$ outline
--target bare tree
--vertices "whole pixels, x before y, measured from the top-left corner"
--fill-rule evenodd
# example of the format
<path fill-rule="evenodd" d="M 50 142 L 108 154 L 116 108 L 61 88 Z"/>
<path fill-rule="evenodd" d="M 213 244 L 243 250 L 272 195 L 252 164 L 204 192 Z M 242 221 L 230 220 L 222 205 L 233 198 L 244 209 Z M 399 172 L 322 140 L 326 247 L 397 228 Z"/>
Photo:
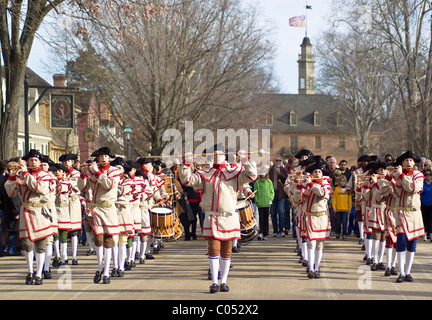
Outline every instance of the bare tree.
<path fill-rule="evenodd" d="M 5 80 L 5 94 L 1 93 L 0 130 L 0 158 L 8 158 L 16 155 L 18 130 L 18 116 L 24 91 L 24 80 L 27 63 L 36 32 L 48 13 L 65 0 L 55 0 L 49 1 L 45 0 L 19 1 L 0 0 L 0 40 L 3 63 L 3 73 Z"/>
<path fill-rule="evenodd" d="M 376 49 L 373 36 L 366 34 L 360 35 L 351 31 L 344 33 L 333 30 L 323 34 L 317 46 L 317 56 L 320 61 L 320 86 L 329 93 L 342 99 L 346 115 L 345 120 L 355 128 L 359 155 L 371 152 L 370 134 L 373 126 L 386 110 L 391 109 L 393 104 L 393 89 L 388 78 L 384 74 L 386 62 L 381 50 Z"/>
<path fill-rule="evenodd" d="M 204 127 L 211 129 L 227 125 L 227 113 L 231 115 L 248 106 L 251 96 L 269 89 L 271 76 L 266 68 L 272 53 L 272 45 L 266 39 L 266 30 L 256 27 L 257 11 L 242 9 L 238 0 L 172 0 L 168 1 L 155 1 L 150 5 L 142 1 L 116 6 L 104 11 L 103 20 L 107 23 L 81 23 L 86 36 L 83 42 L 77 42 L 77 49 L 87 48 L 86 53 L 92 53 L 92 63 L 98 61 L 103 68 L 97 67 L 74 70 L 74 74 L 81 74 L 97 86 L 99 93 L 103 94 L 120 124 L 128 123 L 134 130 L 134 140 L 132 146 L 138 154 L 160 154 L 166 142 L 161 140 L 163 131 L 174 128 L 182 129 L 185 121 L 193 121 Z"/>

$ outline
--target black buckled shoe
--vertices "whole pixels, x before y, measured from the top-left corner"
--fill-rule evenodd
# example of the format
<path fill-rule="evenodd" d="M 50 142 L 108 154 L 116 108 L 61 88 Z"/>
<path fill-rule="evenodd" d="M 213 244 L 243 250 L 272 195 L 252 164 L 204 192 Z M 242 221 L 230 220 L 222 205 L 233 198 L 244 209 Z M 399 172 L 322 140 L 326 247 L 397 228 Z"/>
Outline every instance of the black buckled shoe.
<path fill-rule="evenodd" d="M 226 283 L 222 283 L 220 286 L 220 291 L 223 292 L 228 292 L 229 290 L 229 288 L 227 284 Z"/>
<path fill-rule="evenodd" d="M 409 274 L 408 273 L 405 277 L 405 281 L 408 282 L 413 282 L 413 279 L 411 275 Z"/>
<path fill-rule="evenodd" d="M 213 283 L 210 287 L 210 293 L 215 293 L 219 291 L 219 285 L 217 283 Z"/>
<path fill-rule="evenodd" d="M 96 271 L 93 281 L 95 282 L 93 283 L 99 283 L 101 281 L 102 273 L 101 271 Z"/>
<path fill-rule="evenodd" d="M 28 285 L 34 284 L 33 283 L 33 278 L 34 280 L 33 275 L 34 274 L 28 273 L 26 277 L 26 279 L 25 283 Z"/>
<path fill-rule="evenodd" d="M 50 269 L 48 270 L 44 270 L 43 273 L 43 278 L 47 279 L 51 279 L 52 277 L 51 271 Z"/>
<path fill-rule="evenodd" d="M 399 275 L 396 281 L 397 283 L 401 283 L 405 281 L 405 276 L 401 275 Z"/>
<path fill-rule="evenodd" d="M 36 276 L 35 279 L 35 285 L 42 285 L 43 283 L 42 278 L 38 276 Z"/>
<path fill-rule="evenodd" d="M 110 277 L 106 276 L 103 276 L 103 284 L 110 284 Z"/>

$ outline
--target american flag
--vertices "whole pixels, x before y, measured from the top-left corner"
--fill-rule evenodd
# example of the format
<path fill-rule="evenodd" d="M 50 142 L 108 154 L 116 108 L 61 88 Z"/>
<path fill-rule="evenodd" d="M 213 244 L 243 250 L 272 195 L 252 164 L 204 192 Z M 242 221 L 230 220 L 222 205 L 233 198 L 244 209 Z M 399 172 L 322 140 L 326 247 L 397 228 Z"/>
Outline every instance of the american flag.
<path fill-rule="evenodd" d="M 296 16 L 289 19 L 289 25 L 295 27 L 305 27 L 306 25 L 305 15 L 300 15 L 302 16 Z"/>

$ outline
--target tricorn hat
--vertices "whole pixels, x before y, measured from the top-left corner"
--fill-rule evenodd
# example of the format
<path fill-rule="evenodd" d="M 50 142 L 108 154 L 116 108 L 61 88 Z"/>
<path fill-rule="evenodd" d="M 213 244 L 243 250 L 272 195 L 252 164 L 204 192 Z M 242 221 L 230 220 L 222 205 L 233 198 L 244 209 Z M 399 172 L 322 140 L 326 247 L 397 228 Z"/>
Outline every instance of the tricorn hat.
<path fill-rule="evenodd" d="M 64 165 L 60 163 L 54 163 L 51 167 L 55 170 L 63 170 L 65 172 L 69 172 L 69 169 Z"/>
<path fill-rule="evenodd" d="M 411 151 L 407 151 L 404 153 L 396 159 L 396 162 L 400 164 L 402 163 L 402 161 L 408 158 L 410 158 L 414 160 L 414 162 L 419 162 L 421 161 L 419 157 L 418 157 Z"/>
<path fill-rule="evenodd" d="M 72 160 L 77 160 L 78 158 L 79 157 L 75 154 L 69 153 L 68 154 L 64 154 L 60 156 L 58 160 L 61 162 L 63 161 Z"/>
<path fill-rule="evenodd" d="M 360 156 L 357 160 L 357 162 L 370 162 L 371 160 L 371 159 L 369 155 L 364 155 Z"/>
<path fill-rule="evenodd" d="M 312 173 L 313 171 L 318 169 L 324 172 L 325 168 L 324 167 L 321 163 L 318 162 L 306 168 L 305 171 L 309 173 Z"/>
<path fill-rule="evenodd" d="M 131 168 L 139 169 L 140 168 L 140 164 L 138 162 L 131 160 L 127 160 L 126 163 L 131 166 Z"/>
<path fill-rule="evenodd" d="M 54 161 L 49 158 L 49 156 L 45 155 L 44 154 L 41 160 L 41 162 L 46 163 L 47 163 L 51 166 L 55 164 Z"/>
<path fill-rule="evenodd" d="M 116 157 L 115 154 L 112 153 L 108 147 L 102 147 L 95 151 L 90 155 L 93 157 L 98 157 L 100 155 L 107 155 L 111 158 L 115 158 Z"/>
<path fill-rule="evenodd" d="M 37 150 L 35 149 L 31 149 L 26 155 L 22 157 L 22 161 L 23 160 L 27 161 L 29 158 L 34 157 L 35 157 L 41 160 L 43 159 L 43 155 Z"/>
<path fill-rule="evenodd" d="M 153 159 L 149 157 L 143 157 L 139 158 L 136 162 L 140 165 L 148 163 L 153 163 Z"/>
<path fill-rule="evenodd" d="M 304 149 L 300 150 L 300 151 L 296 153 L 294 157 L 298 159 L 299 159 L 303 156 L 313 157 L 314 156 L 312 152 L 310 150 L 306 149 Z"/>

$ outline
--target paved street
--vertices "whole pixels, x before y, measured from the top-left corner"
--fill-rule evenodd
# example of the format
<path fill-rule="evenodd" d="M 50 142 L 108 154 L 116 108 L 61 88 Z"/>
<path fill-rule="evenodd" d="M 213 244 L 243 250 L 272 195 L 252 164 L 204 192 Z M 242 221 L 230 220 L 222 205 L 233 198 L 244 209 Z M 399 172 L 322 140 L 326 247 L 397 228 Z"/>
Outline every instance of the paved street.
<path fill-rule="evenodd" d="M 168 242 L 154 260 L 149 260 L 143 265 L 138 264 L 133 270 L 126 273 L 124 278 L 112 278 L 109 285 L 93 284 L 93 277 L 96 266 L 96 256 L 85 257 L 86 246 L 80 246 L 79 265 L 53 270 L 53 279 L 44 281 L 42 286 L 23 284 L 26 273 L 24 257 L 0 257 L 0 300 L 173 300 L 191 301 L 198 300 L 239 300 L 243 301 L 260 300 L 347 300 L 356 299 L 391 300 L 432 299 L 432 243 L 420 241 L 412 270 L 414 283 L 395 283 L 396 276 L 385 277 L 382 271 L 371 272 L 364 264 L 362 260 L 364 254 L 354 237 L 349 237 L 347 241 L 332 239 L 326 242 L 323 257 L 320 279 L 308 279 L 304 268 L 298 262 L 298 258 L 295 252 L 295 241 L 290 234 L 283 238 L 270 237 L 267 241 L 255 240 L 247 245 L 243 245 L 240 252 L 233 255 L 233 264 L 228 281 L 230 292 L 210 294 L 208 290 L 210 282 L 207 278 L 206 242 L 204 240 Z"/>

